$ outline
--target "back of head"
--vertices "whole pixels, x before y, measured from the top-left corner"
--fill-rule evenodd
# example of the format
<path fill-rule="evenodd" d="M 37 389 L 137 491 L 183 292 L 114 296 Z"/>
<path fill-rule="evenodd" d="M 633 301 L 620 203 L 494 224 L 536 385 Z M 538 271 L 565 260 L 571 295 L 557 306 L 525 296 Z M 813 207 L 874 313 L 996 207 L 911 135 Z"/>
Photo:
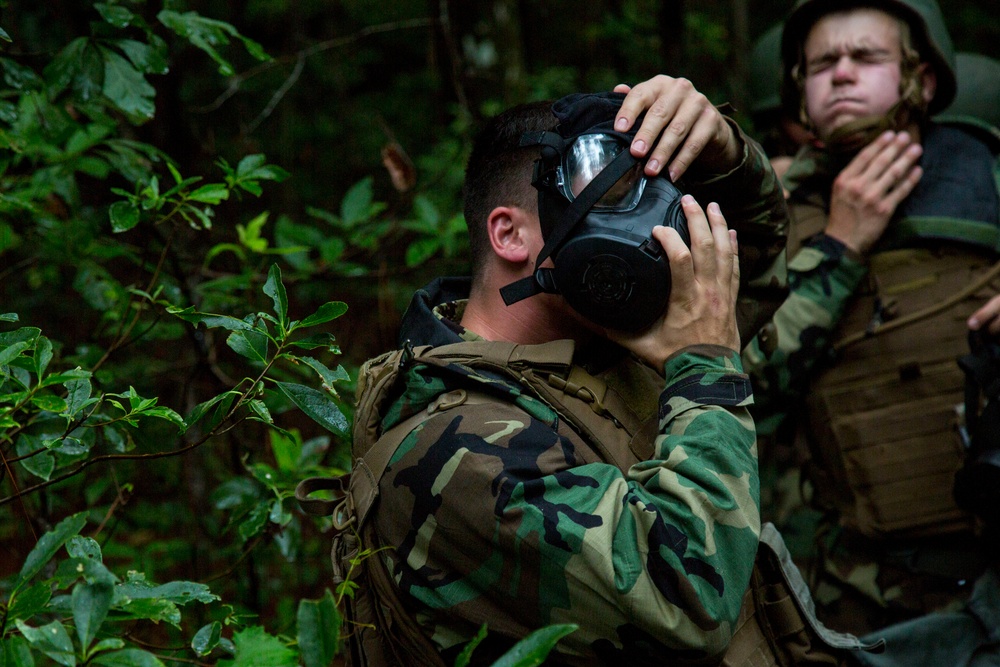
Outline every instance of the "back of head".
<path fill-rule="evenodd" d="M 485 223 L 491 211 L 498 206 L 511 206 L 533 211 L 537 208 L 537 194 L 531 185 L 533 163 L 538 154 L 538 147 L 520 147 L 521 136 L 526 132 L 534 132 L 552 129 L 558 122 L 553 114 L 551 102 L 545 101 L 517 105 L 490 119 L 476 136 L 467 164 L 464 188 L 464 212 L 469 235 L 473 279 L 479 276 L 491 250 Z"/>
<path fill-rule="evenodd" d="M 819 19 L 829 14 L 860 9 L 877 9 L 897 18 L 908 26 L 909 37 L 920 61 L 931 65 L 936 76 L 937 85 L 933 99 L 921 113 L 934 114 L 946 108 L 954 100 L 956 89 L 955 58 L 952 43 L 940 8 L 935 0 L 799 0 L 786 20 L 781 42 L 781 50 L 783 65 L 782 102 L 795 117 L 801 108 L 803 89 L 803 49 L 810 31 Z"/>

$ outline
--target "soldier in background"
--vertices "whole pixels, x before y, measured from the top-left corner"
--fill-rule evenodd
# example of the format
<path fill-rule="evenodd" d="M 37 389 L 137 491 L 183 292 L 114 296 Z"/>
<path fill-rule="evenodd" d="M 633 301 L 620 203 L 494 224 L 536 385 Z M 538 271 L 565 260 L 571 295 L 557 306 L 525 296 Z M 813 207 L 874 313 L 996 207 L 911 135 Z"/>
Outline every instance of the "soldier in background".
<path fill-rule="evenodd" d="M 775 315 L 773 332 L 753 340 L 743 354 L 757 393 L 756 418 L 781 420 L 793 414 L 809 500 L 825 513 L 813 550 L 799 560 L 810 569 L 820 618 L 835 629 L 864 633 L 935 610 L 959 607 L 968 597 L 977 578 L 986 589 L 995 585 L 995 558 L 979 539 L 976 513 L 958 507 L 951 489 L 966 454 L 955 430 L 956 408 L 963 403 L 963 374 L 954 360 L 967 352 L 969 329 L 1000 333 L 999 301 L 1000 197 L 997 192 L 997 145 L 978 133 L 930 122 L 930 116 L 947 108 L 955 96 L 956 81 L 951 42 L 934 0 L 895 0 L 843 3 L 819 0 L 800 0 L 786 21 L 782 41 L 785 100 L 820 142 L 801 151 L 783 179 L 790 193 L 789 282 L 792 293 Z"/>

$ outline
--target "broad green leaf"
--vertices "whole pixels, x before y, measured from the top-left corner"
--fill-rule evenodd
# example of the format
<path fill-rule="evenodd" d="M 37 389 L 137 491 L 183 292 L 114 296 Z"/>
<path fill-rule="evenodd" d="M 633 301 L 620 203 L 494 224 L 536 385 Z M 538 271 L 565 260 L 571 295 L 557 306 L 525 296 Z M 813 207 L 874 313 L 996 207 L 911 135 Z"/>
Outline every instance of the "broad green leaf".
<path fill-rule="evenodd" d="M 1 28 L 0 29 L 0 39 L 4 40 L 5 41 L 10 42 L 14 41 L 12 39 L 6 31 Z"/>
<path fill-rule="evenodd" d="M 116 638 L 107 638 L 99 641 L 88 651 L 89 656 L 93 656 L 101 652 L 106 651 L 121 649 L 125 646 L 125 642 L 123 640 Z"/>
<path fill-rule="evenodd" d="M 100 665 L 107 667 L 164 667 L 164 663 L 158 659 L 155 655 L 145 650 L 134 648 L 127 648 L 122 650 L 109 653 L 104 653 L 96 656 L 91 660 L 89 664 Z"/>
<path fill-rule="evenodd" d="M 33 585 L 16 594 L 12 599 L 8 601 L 7 618 L 8 623 L 17 619 L 28 620 L 36 614 L 44 610 L 51 597 L 52 589 L 50 582 L 44 581 Z"/>
<path fill-rule="evenodd" d="M 66 547 L 67 552 L 71 558 L 89 559 L 98 562 L 103 562 L 102 552 L 99 544 L 91 538 L 83 536 L 77 535 L 68 540 Z"/>
<path fill-rule="evenodd" d="M 277 264 L 272 264 L 268 273 L 268 278 L 263 287 L 263 291 L 266 295 L 271 297 L 274 305 L 274 310 L 279 319 L 282 329 L 287 329 L 289 319 L 288 316 L 288 301 L 286 291 L 281 279 L 281 271 Z"/>
<path fill-rule="evenodd" d="M 86 523 L 86 512 L 81 512 L 70 516 L 63 520 L 50 531 L 43 535 L 27 557 L 24 563 L 13 588 L 15 592 L 26 582 L 35 576 L 55 555 L 62 546 L 72 537 L 78 534 Z"/>
<path fill-rule="evenodd" d="M 0 322 L 15 322 L 19 321 L 19 317 L 17 313 L 0 313 Z"/>
<path fill-rule="evenodd" d="M 170 601 L 152 598 L 148 599 L 127 600 L 120 603 L 116 602 L 114 606 L 116 620 L 122 620 L 122 616 L 134 619 L 151 621 L 155 623 L 164 622 L 179 628 L 181 621 L 181 614 L 176 604 Z"/>
<path fill-rule="evenodd" d="M 254 252 L 262 253 L 266 251 L 268 246 L 268 240 L 261 235 L 269 215 L 266 211 L 255 216 L 246 226 L 237 223 L 236 228 L 239 241 L 245 247 Z"/>
<path fill-rule="evenodd" d="M 336 354 L 340 353 L 339 348 L 336 344 L 336 338 L 332 334 L 326 333 L 315 334 L 298 340 L 288 342 L 288 345 L 309 350 L 320 348 L 326 348 L 330 351 Z"/>
<path fill-rule="evenodd" d="M 250 626 L 235 634 L 233 638 L 236 650 L 234 660 L 223 660 L 218 663 L 219 667 L 260 667 L 265 665 L 269 667 L 296 667 L 298 663 L 298 657 L 295 651 L 284 645 L 277 637 L 267 634 L 261 626 Z"/>
<path fill-rule="evenodd" d="M 183 320 L 194 323 L 204 323 L 208 328 L 221 327 L 231 331 L 246 331 L 255 328 L 252 324 L 240 319 L 229 316 L 195 312 L 193 305 L 186 308 L 181 308 L 174 306 L 168 306 L 167 312 Z"/>
<path fill-rule="evenodd" d="M 188 200 L 215 205 L 229 198 L 229 190 L 224 184 L 218 183 L 213 183 L 204 185 L 187 195 Z"/>
<path fill-rule="evenodd" d="M 439 210 L 427 196 L 422 194 L 416 196 L 413 203 L 414 209 L 417 214 L 418 219 L 423 225 L 425 233 L 434 231 L 439 227 L 441 220 L 441 216 Z"/>
<path fill-rule="evenodd" d="M 290 511 L 286 508 L 284 502 L 279 499 L 272 502 L 268 517 L 269 521 L 282 527 L 287 526 L 293 517 Z"/>
<path fill-rule="evenodd" d="M 78 368 L 55 373 L 45 376 L 39 386 L 46 387 L 58 384 L 65 384 L 68 389 L 70 382 L 83 379 L 88 379 L 92 376 L 91 372 Z"/>
<path fill-rule="evenodd" d="M 412 268 L 420 266 L 433 257 L 441 247 L 441 241 L 439 237 L 435 236 L 430 236 L 416 240 L 407 247 L 405 255 L 405 262 L 407 267 Z"/>
<path fill-rule="evenodd" d="M 0 350 L 0 366 L 8 365 L 23 352 L 32 346 L 26 342 L 17 342 Z"/>
<path fill-rule="evenodd" d="M 227 337 L 226 344 L 238 354 L 255 362 L 266 362 L 268 357 L 268 347 L 269 341 L 268 337 L 255 331 L 234 331 Z"/>
<path fill-rule="evenodd" d="M 323 382 L 323 388 L 332 393 L 336 394 L 335 386 L 338 382 L 347 381 L 351 378 L 343 366 L 338 366 L 335 371 L 330 369 L 317 359 L 310 357 L 299 357 L 297 360 L 311 367 L 319 375 Z"/>
<path fill-rule="evenodd" d="M 127 8 L 122 6 L 105 3 L 95 3 L 94 7 L 101 15 L 104 20 L 115 27 L 120 28 L 126 28 L 131 22 L 135 15 Z"/>
<path fill-rule="evenodd" d="M 17 441 L 16 450 L 18 456 L 23 457 L 19 463 L 26 470 L 32 474 L 44 480 L 49 480 L 55 468 L 55 460 L 50 451 L 39 451 L 45 449 L 44 439 L 38 435 L 22 433 Z M 39 452 L 31 456 L 27 456 L 33 452 Z"/>
<path fill-rule="evenodd" d="M 196 406 L 188 416 L 185 422 L 189 428 L 199 421 L 214 408 L 212 412 L 212 417 L 201 427 L 205 431 L 210 431 L 218 425 L 232 407 L 234 401 L 240 396 L 239 392 L 233 390 L 220 394 Z"/>
<path fill-rule="evenodd" d="M 207 603 L 220 599 L 212 593 L 207 585 L 188 581 L 175 581 L 160 585 L 153 585 L 141 579 L 133 578 L 119 586 L 116 592 L 116 600 L 125 597 L 131 600 L 149 599 L 164 600 L 183 605 L 195 601 L 203 603 Z"/>
<path fill-rule="evenodd" d="M 207 53 L 219 66 L 218 70 L 224 77 L 234 74 L 233 66 L 216 51 L 215 45 L 225 45 L 229 43 L 229 37 L 234 37 L 242 41 L 248 52 L 259 60 L 269 59 L 259 44 L 243 36 L 230 24 L 222 21 L 206 18 L 193 11 L 182 13 L 170 10 L 163 10 L 157 14 L 158 20 L 180 36 L 187 39 L 191 44 Z"/>
<path fill-rule="evenodd" d="M 297 612 L 297 623 L 298 645 L 305 667 L 328 667 L 339 650 L 339 637 L 342 620 L 331 592 L 326 590 L 324 596 L 317 600 L 300 600 Z"/>
<path fill-rule="evenodd" d="M 487 637 L 487 625 L 485 622 L 480 628 L 475 637 L 469 641 L 455 660 L 454 667 L 467 667 L 470 661 L 472 654 L 476 647 Z"/>
<path fill-rule="evenodd" d="M 182 432 L 187 429 L 184 419 L 177 412 L 170 408 L 163 406 L 154 406 L 142 409 L 140 413 L 145 417 L 151 417 L 161 419 L 168 421 L 178 427 Z"/>
<path fill-rule="evenodd" d="M 40 651 L 49 657 L 57 663 L 66 667 L 76 667 L 76 657 L 73 651 L 72 641 L 62 624 L 58 621 L 54 621 L 46 625 L 36 628 L 30 626 L 18 619 L 16 624 L 22 635 L 35 649 Z"/>
<path fill-rule="evenodd" d="M 40 394 L 34 395 L 31 399 L 31 403 L 42 410 L 58 413 L 65 411 L 67 406 L 66 401 L 59 397 L 49 394 Z"/>
<path fill-rule="evenodd" d="M 217 621 L 213 622 L 204 626 L 196 633 L 191 642 L 191 647 L 198 656 L 206 656 L 217 646 L 221 637 L 221 623 Z"/>
<path fill-rule="evenodd" d="M 73 557 L 60 562 L 53 579 L 58 588 L 66 588 L 81 579 L 90 584 L 103 584 L 112 585 L 118 582 L 117 577 L 100 562 L 89 558 Z"/>
<path fill-rule="evenodd" d="M 269 435 L 271 447 L 274 457 L 279 469 L 285 471 L 295 471 L 302 451 L 302 443 L 297 433 L 292 433 L 288 435 L 281 434 L 274 432 L 270 432 Z"/>
<path fill-rule="evenodd" d="M 109 207 L 109 217 L 112 227 L 112 232 L 117 233 L 127 231 L 135 227 L 138 223 L 140 219 L 140 210 L 130 201 L 117 201 Z"/>
<path fill-rule="evenodd" d="M 259 419 L 269 424 L 273 424 L 273 418 L 271 415 L 269 410 L 264 402 L 258 399 L 254 399 L 247 403 L 248 406 Z"/>
<path fill-rule="evenodd" d="M 373 201 L 373 180 L 370 176 L 364 178 L 352 186 L 345 195 L 341 203 L 341 219 L 345 227 L 349 228 L 360 222 L 369 218 Z"/>
<path fill-rule="evenodd" d="M 579 627 L 574 624 L 557 624 L 544 627 L 533 632 L 513 646 L 510 650 L 493 663 L 493 667 L 534 667 L 543 663 L 548 655 L 561 638 L 575 631 Z"/>
<path fill-rule="evenodd" d="M 46 336 L 40 336 L 36 342 L 34 354 L 34 370 L 39 379 L 43 376 L 45 371 L 53 356 L 53 347 L 51 342 Z"/>
<path fill-rule="evenodd" d="M 132 119 L 141 122 L 151 119 L 155 112 L 154 98 L 156 91 L 130 61 L 110 49 L 102 48 L 101 52 L 104 62 L 104 81 L 103 94 Z"/>
<path fill-rule="evenodd" d="M 19 342 L 25 342 L 33 345 L 36 338 L 41 334 L 41 330 L 36 327 L 23 327 L 21 328 L 7 332 L 0 332 L 0 349 Z"/>
<path fill-rule="evenodd" d="M 86 652 L 104 621 L 110 609 L 114 594 L 114 586 L 103 583 L 79 583 L 74 588 L 72 594 L 72 606 L 73 618 L 78 638 L 84 651 Z"/>
<path fill-rule="evenodd" d="M 241 541 L 246 542 L 253 538 L 261 532 L 267 524 L 270 511 L 270 500 L 263 500 L 258 503 L 249 513 L 245 519 L 239 524 L 238 531 Z"/>
<path fill-rule="evenodd" d="M 10 87 L 19 90 L 38 90 L 41 86 L 42 80 L 34 70 L 13 60 L 4 58 L 0 58 L 0 69 L 2 69 L 4 82 Z"/>
<path fill-rule="evenodd" d="M 280 390 L 298 407 L 308 416 L 328 430 L 340 436 L 346 436 L 348 431 L 348 421 L 341 411 L 328 395 L 315 389 L 294 383 L 282 382 L 275 382 Z"/>
<path fill-rule="evenodd" d="M 299 326 L 304 327 L 312 326 L 324 323 L 340 317 L 349 310 L 346 303 L 339 301 L 332 301 L 323 304 L 312 314 L 300 321 Z"/>
<path fill-rule="evenodd" d="M 0 640 L 0 666 L 5 667 L 35 667 L 35 662 L 28 642 L 21 636 L 13 634 L 4 639 Z"/>
<path fill-rule="evenodd" d="M 345 240 L 339 237 L 331 237 L 322 241 L 319 245 L 320 257 L 327 263 L 335 266 L 339 264 L 341 259 L 348 248 Z"/>
<path fill-rule="evenodd" d="M 143 72 L 155 74 L 167 74 L 168 66 L 164 50 L 145 43 L 134 40 L 122 39 L 109 42 L 119 48 L 128 58 L 137 69 Z"/>
<path fill-rule="evenodd" d="M 62 416 L 73 417 L 83 409 L 96 402 L 99 399 L 91 399 L 92 389 L 92 385 L 89 378 L 83 378 L 70 380 L 65 382 L 65 386 L 68 392 L 66 399 L 66 408 Z"/>

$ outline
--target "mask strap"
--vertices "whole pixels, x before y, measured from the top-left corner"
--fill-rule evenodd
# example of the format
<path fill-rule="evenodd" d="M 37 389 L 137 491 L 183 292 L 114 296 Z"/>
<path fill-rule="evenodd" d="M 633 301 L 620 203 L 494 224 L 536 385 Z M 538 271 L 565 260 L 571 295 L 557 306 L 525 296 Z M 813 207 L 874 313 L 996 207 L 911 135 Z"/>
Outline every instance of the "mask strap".
<path fill-rule="evenodd" d="M 627 149 L 620 153 L 585 187 L 564 212 L 546 241 L 536 260 L 533 275 L 527 276 L 501 288 L 500 292 L 505 304 L 509 305 L 543 292 L 555 292 L 555 286 L 549 274 L 550 269 L 540 269 L 541 264 L 560 246 L 571 231 L 587 214 L 594 205 L 610 190 L 612 186 L 639 161 Z"/>

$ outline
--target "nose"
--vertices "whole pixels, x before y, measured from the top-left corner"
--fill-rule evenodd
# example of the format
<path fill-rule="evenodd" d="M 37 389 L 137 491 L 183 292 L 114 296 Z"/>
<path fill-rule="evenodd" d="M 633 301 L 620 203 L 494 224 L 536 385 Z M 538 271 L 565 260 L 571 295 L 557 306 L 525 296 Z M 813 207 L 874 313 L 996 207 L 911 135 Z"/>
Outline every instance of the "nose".
<path fill-rule="evenodd" d="M 834 82 L 850 82 L 855 80 L 857 72 L 857 67 L 855 61 L 847 54 L 840 56 L 835 64 L 832 77 Z"/>

